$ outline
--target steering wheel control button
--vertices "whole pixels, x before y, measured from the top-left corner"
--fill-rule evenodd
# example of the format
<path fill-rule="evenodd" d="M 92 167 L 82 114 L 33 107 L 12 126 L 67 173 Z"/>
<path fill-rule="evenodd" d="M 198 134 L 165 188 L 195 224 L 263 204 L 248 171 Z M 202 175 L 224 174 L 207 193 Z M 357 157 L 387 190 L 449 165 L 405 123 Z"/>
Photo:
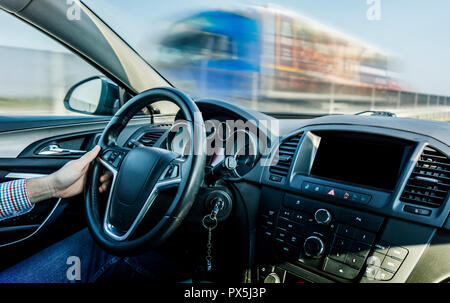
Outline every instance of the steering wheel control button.
<path fill-rule="evenodd" d="M 111 161 L 109 160 L 111 155 L 112 155 L 112 151 L 108 151 L 104 153 L 102 157 L 105 161 Z"/>
<path fill-rule="evenodd" d="M 327 209 L 318 209 L 315 213 L 314 217 L 316 222 L 317 223 L 323 225 L 328 225 L 331 221 L 332 217 L 330 213 Z"/>
<path fill-rule="evenodd" d="M 113 160 L 112 166 L 116 168 L 118 167 L 120 163 L 123 158 L 123 154 L 121 153 L 116 153 L 114 157 L 114 162 Z"/>
<path fill-rule="evenodd" d="M 345 279 L 352 280 L 356 278 L 359 272 L 359 270 L 357 270 L 347 265 L 329 258 L 326 258 L 323 268 L 324 271 Z"/>

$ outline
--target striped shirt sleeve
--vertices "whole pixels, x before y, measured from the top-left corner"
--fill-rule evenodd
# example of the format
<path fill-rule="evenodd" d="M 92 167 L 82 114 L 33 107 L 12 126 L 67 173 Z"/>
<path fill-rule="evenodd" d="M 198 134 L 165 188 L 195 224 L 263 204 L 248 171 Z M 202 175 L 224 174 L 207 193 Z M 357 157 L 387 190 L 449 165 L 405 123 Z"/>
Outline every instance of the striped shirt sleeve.
<path fill-rule="evenodd" d="M 0 184 L 0 220 L 1 220 L 24 214 L 30 211 L 34 206 L 29 200 L 26 190 L 26 180 L 24 179 L 17 180 L 3 183 Z"/>

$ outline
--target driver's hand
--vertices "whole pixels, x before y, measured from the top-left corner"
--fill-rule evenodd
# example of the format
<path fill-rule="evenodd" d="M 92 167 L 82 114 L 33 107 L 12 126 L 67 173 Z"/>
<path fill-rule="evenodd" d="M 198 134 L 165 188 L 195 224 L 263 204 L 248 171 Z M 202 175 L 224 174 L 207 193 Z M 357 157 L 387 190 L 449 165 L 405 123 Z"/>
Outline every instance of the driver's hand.
<path fill-rule="evenodd" d="M 86 181 L 86 177 L 90 162 L 94 160 L 102 149 L 98 145 L 78 159 L 69 162 L 60 169 L 51 175 L 41 178 L 31 179 L 27 181 L 27 193 L 30 201 L 34 203 L 54 197 L 59 198 L 68 198 L 82 193 Z M 98 190 L 102 193 L 106 191 L 111 181 L 112 174 L 106 171 L 100 178 L 101 185 Z"/>

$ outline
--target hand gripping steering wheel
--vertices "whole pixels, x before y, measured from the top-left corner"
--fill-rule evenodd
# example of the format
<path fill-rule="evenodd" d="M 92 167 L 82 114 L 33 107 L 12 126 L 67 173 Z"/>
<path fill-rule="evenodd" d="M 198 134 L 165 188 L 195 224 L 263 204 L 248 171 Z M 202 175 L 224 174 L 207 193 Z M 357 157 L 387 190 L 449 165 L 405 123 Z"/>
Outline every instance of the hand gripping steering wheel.
<path fill-rule="evenodd" d="M 91 166 L 86 183 L 85 202 L 88 227 L 95 241 L 106 250 L 117 255 L 135 255 L 162 244 L 177 228 L 189 212 L 203 180 L 206 157 L 206 134 L 202 115 L 193 100 L 177 89 L 163 87 L 148 90 L 139 94 L 127 102 L 112 118 L 104 130 L 98 143 L 102 148 L 101 154 Z M 130 150 L 119 146 L 117 140 L 120 134 L 130 120 L 146 105 L 162 100 L 174 102 L 184 115 L 189 136 L 189 153 L 184 156 L 164 149 L 153 147 L 136 147 Z M 113 173 L 109 195 L 105 206 L 98 197 L 99 177 L 104 167 Z M 176 192 L 172 201 L 163 196 L 164 189 L 173 188 Z"/>

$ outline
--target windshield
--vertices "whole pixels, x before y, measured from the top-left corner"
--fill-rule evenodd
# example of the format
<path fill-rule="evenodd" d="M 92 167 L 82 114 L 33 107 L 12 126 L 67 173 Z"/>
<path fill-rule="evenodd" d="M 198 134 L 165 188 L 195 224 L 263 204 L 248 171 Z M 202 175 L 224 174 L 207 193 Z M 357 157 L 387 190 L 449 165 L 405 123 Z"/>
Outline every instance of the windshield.
<path fill-rule="evenodd" d="M 394 112 L 397 116 L 450 121 L 450 38 L 448 38 L 450 2 L 446 0 L 427 1 L 423 0 L 413 1 L 403 0 L 335 1 L 331 0 L 299 1 L 280 0 L 273 4 L 241 0 L 218 1 L 197 0 L 193 1 L 178 0 L 157 2 L 134 0 L 85 0 L 84 2 L 133 47 L 154 67 L 173 84 L 196 98 L 217 98 L 268 113 L 291 114 L 353 114 L 365 111 Z"/>

